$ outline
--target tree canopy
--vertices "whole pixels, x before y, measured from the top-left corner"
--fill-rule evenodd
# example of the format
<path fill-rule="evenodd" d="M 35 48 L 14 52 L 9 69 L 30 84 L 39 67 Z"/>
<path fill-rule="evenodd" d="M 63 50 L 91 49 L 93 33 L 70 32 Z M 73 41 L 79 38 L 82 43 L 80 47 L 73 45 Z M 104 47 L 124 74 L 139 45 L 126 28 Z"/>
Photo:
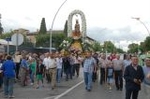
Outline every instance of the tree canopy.
<path fill-rule="evenodd" d="M 46 34 L 47 32 L 46 24 L 45 19 L 46 18 L 42 18 L 41 24 L 39 32 L 39 34 Z"/>

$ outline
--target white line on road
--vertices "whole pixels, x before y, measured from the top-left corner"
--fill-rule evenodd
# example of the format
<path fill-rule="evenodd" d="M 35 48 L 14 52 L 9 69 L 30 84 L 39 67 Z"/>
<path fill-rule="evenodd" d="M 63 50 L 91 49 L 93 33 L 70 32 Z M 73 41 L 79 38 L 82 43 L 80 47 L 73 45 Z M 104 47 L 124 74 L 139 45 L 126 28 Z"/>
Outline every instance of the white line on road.
<path fill-rule="evenodd" d="M 55 96 L 50 96 L 52 97 L 47 97 L 43 99 L 49 99 L 57 97 Z"/>
<path fill-rule="evenodd" d="M 58 99 L 71 91 L 78 86 L 84 82 L 84 80 L 80 82 L 74 86 L 67 90 L 61 94 L 55 97 L 54 99 Z"/>
<path fill-rule="evenodd" d="M 82 80 L 82 81 L 78 83 L 72 87 L 61 94 L 56 96 L 53 96 L 45 98 L 43 99 L 52 99 L 50 98 L 58 99 L 60 98 L 71 91 L 78 86 L 84 82 L 84 80 Z M 55 97 L 56 98 L 54 98 L 54 97 Z"/>

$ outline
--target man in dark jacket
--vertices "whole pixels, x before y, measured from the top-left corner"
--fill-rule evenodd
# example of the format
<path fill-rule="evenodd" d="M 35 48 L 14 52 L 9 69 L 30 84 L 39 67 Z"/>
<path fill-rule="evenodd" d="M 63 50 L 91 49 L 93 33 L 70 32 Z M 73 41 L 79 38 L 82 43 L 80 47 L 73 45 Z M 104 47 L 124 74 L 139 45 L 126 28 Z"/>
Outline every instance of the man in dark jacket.
<path fill-rule="evenodd" d="M 125 70 L 124 76 L 125 82 L 126 94 L 126 98 L 124 99 L 130 99 L 130 98 L 132 94 L 132 99 L 138 99 L 138 95 L 139 91 L 141 88 L 141 82 L 143 81 L 144 77 L 144 75 L 142 67 L 138 65 L 138 57 L 136 56 L 132 56 L 131 61 L 132 61 L 131 65 L 127 66 Z"/>

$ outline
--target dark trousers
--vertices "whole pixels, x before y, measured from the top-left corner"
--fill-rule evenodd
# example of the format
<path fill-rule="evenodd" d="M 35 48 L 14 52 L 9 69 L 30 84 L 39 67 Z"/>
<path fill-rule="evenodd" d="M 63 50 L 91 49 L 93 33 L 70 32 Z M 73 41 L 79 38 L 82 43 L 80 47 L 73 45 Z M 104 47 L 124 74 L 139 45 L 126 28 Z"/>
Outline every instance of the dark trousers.
<path fill-rule="evenodd" d="M 94 83 L 97 79 L 97 72 L 93 72 L 92 79 L 92 80 Z"/>
<path fill-rule="evenodd" d="M 123 86 L 123 81 L 122 74 L 122 70 L 116 70 L 114 71 L 115 75 L 115 84 L 118 91 L 119 89 L 122 90 Z"/>
<path fill-rule="evenodd" d="M 16 77 L 18 80 L 19 76 L 20 64 L 21 63 L 16 63 Z"/>
<path fill-rule="evenodd" d="M 73 67 L 71 64 L 70 67 L 65 68 L 66 80 L 67 82 L 69 78 L 69 75 L 71 80 L 73 75 L 72 69 Z"/>
<path fill-rule="evenodd" d="M 4 74 L 0 73 L 0 88 L 2 88 L 3 82 L 3 75 Z"/>
<path fill-rule="evenodd" d="M 105 68 L 100 68 L 100 84 L 104 84 L 102 83 L 105 82 Z"/>
<path fill-rule="evenodd" d="M 140 91 L 130 90 L 126 90 L 126 98 L 124 99 L 131 99 L 131 95 L 132 95 L 132 99 L 138 99 L 138 92 Z"/>
<path fill-rule="evenodd" d="M 47 69 L 46 71 L 46 75 L 47 83 L 50 83 L 51 81 L 50 73 L 50 69 Z"/>
<path fill-rule="evenodd" d="M 77 77 L 79 76 L 80 64 L 74 64 L 73 67 L 73 77 L 75 74 L 76 71 Z"/>

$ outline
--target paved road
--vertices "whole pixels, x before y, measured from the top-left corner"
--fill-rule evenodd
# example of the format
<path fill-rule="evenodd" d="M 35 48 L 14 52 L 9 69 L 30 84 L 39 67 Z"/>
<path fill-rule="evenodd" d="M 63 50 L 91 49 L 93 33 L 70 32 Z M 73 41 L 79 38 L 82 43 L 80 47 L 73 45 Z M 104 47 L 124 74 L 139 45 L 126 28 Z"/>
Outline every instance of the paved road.
<path fill-rule="evenodd" d="M 79 78 L 74 77 L 73 80 L 65 81 L 64 78 L 63 78 L 61 83 L 57 84 L 57 88 L 55 90 L 51 90 L 50 85 L 51 84 L 44 83 L 45 86 L 46 87 L 37 89 L 30 85 L 29 85 L 25 87 L 21 87 L 17 82 L 15 85 L 14 91 L 15 99 L 124 99 L 124 95 L 125 91 L 123 88 L 123 91 L 116 91 L 115 87 L 114 86 L 111 92 L 110 92 L 107 87 L 106 85 L 99 85 L 98 81 L 94 83 L 93 84 L 93 88 L 91 92 L 87 92 L 84 85 L 82 73 L 81 74 Z M 143 90 L 141 91 L 140 92 L 139 99 L 145 99 L 144 96 Z M 0 92 L 0 99 L 4 99 L 3 96 L 3 92 Z"/>
<path fill-rule="evenodd" d="M 122 90 L 124 91 L 117 91 L 115 87 L 114 86 L 111 92 L 110 91 L 106 85 L 98 85 L 100 84 L 96 82 L 96 83 L 93 84 L 93 88 L 91 92 L 88 92 L 86 91 L 83 83 L 77 87 L 73 90 L 59 98 L 60 99 L 125 99 L 125 89 Z M 140 91 L 139 98 L 137 99 L 145 99 L 144 96 L 144 95 L 143 91 Z"/>
<path fill-rule="evenodd" d="M 14 94 L 15 98 L 13 99 L 51 99 L 67 90 L 72 87 L 76 84 L 80 82 L 81 80 L 82 82 L 82 78 L 79 77 L 79 78 L 74 77 L 72 80 L 65 81 L 65 79 L 63 78 L 61 83 L 58 83 L 56 89 L 52 90 L 51 89 L 50 84 L 47 84 L 45 80 L 44 85 L 44 87 L 37 89 L 33 86 L 29 85 L 24 87 L 22 87 L 17 83 L 15 83 L 14 88 Z M 0 99 L 4 99 L 3 96 L 3 92 L 0 92 Z"/>

